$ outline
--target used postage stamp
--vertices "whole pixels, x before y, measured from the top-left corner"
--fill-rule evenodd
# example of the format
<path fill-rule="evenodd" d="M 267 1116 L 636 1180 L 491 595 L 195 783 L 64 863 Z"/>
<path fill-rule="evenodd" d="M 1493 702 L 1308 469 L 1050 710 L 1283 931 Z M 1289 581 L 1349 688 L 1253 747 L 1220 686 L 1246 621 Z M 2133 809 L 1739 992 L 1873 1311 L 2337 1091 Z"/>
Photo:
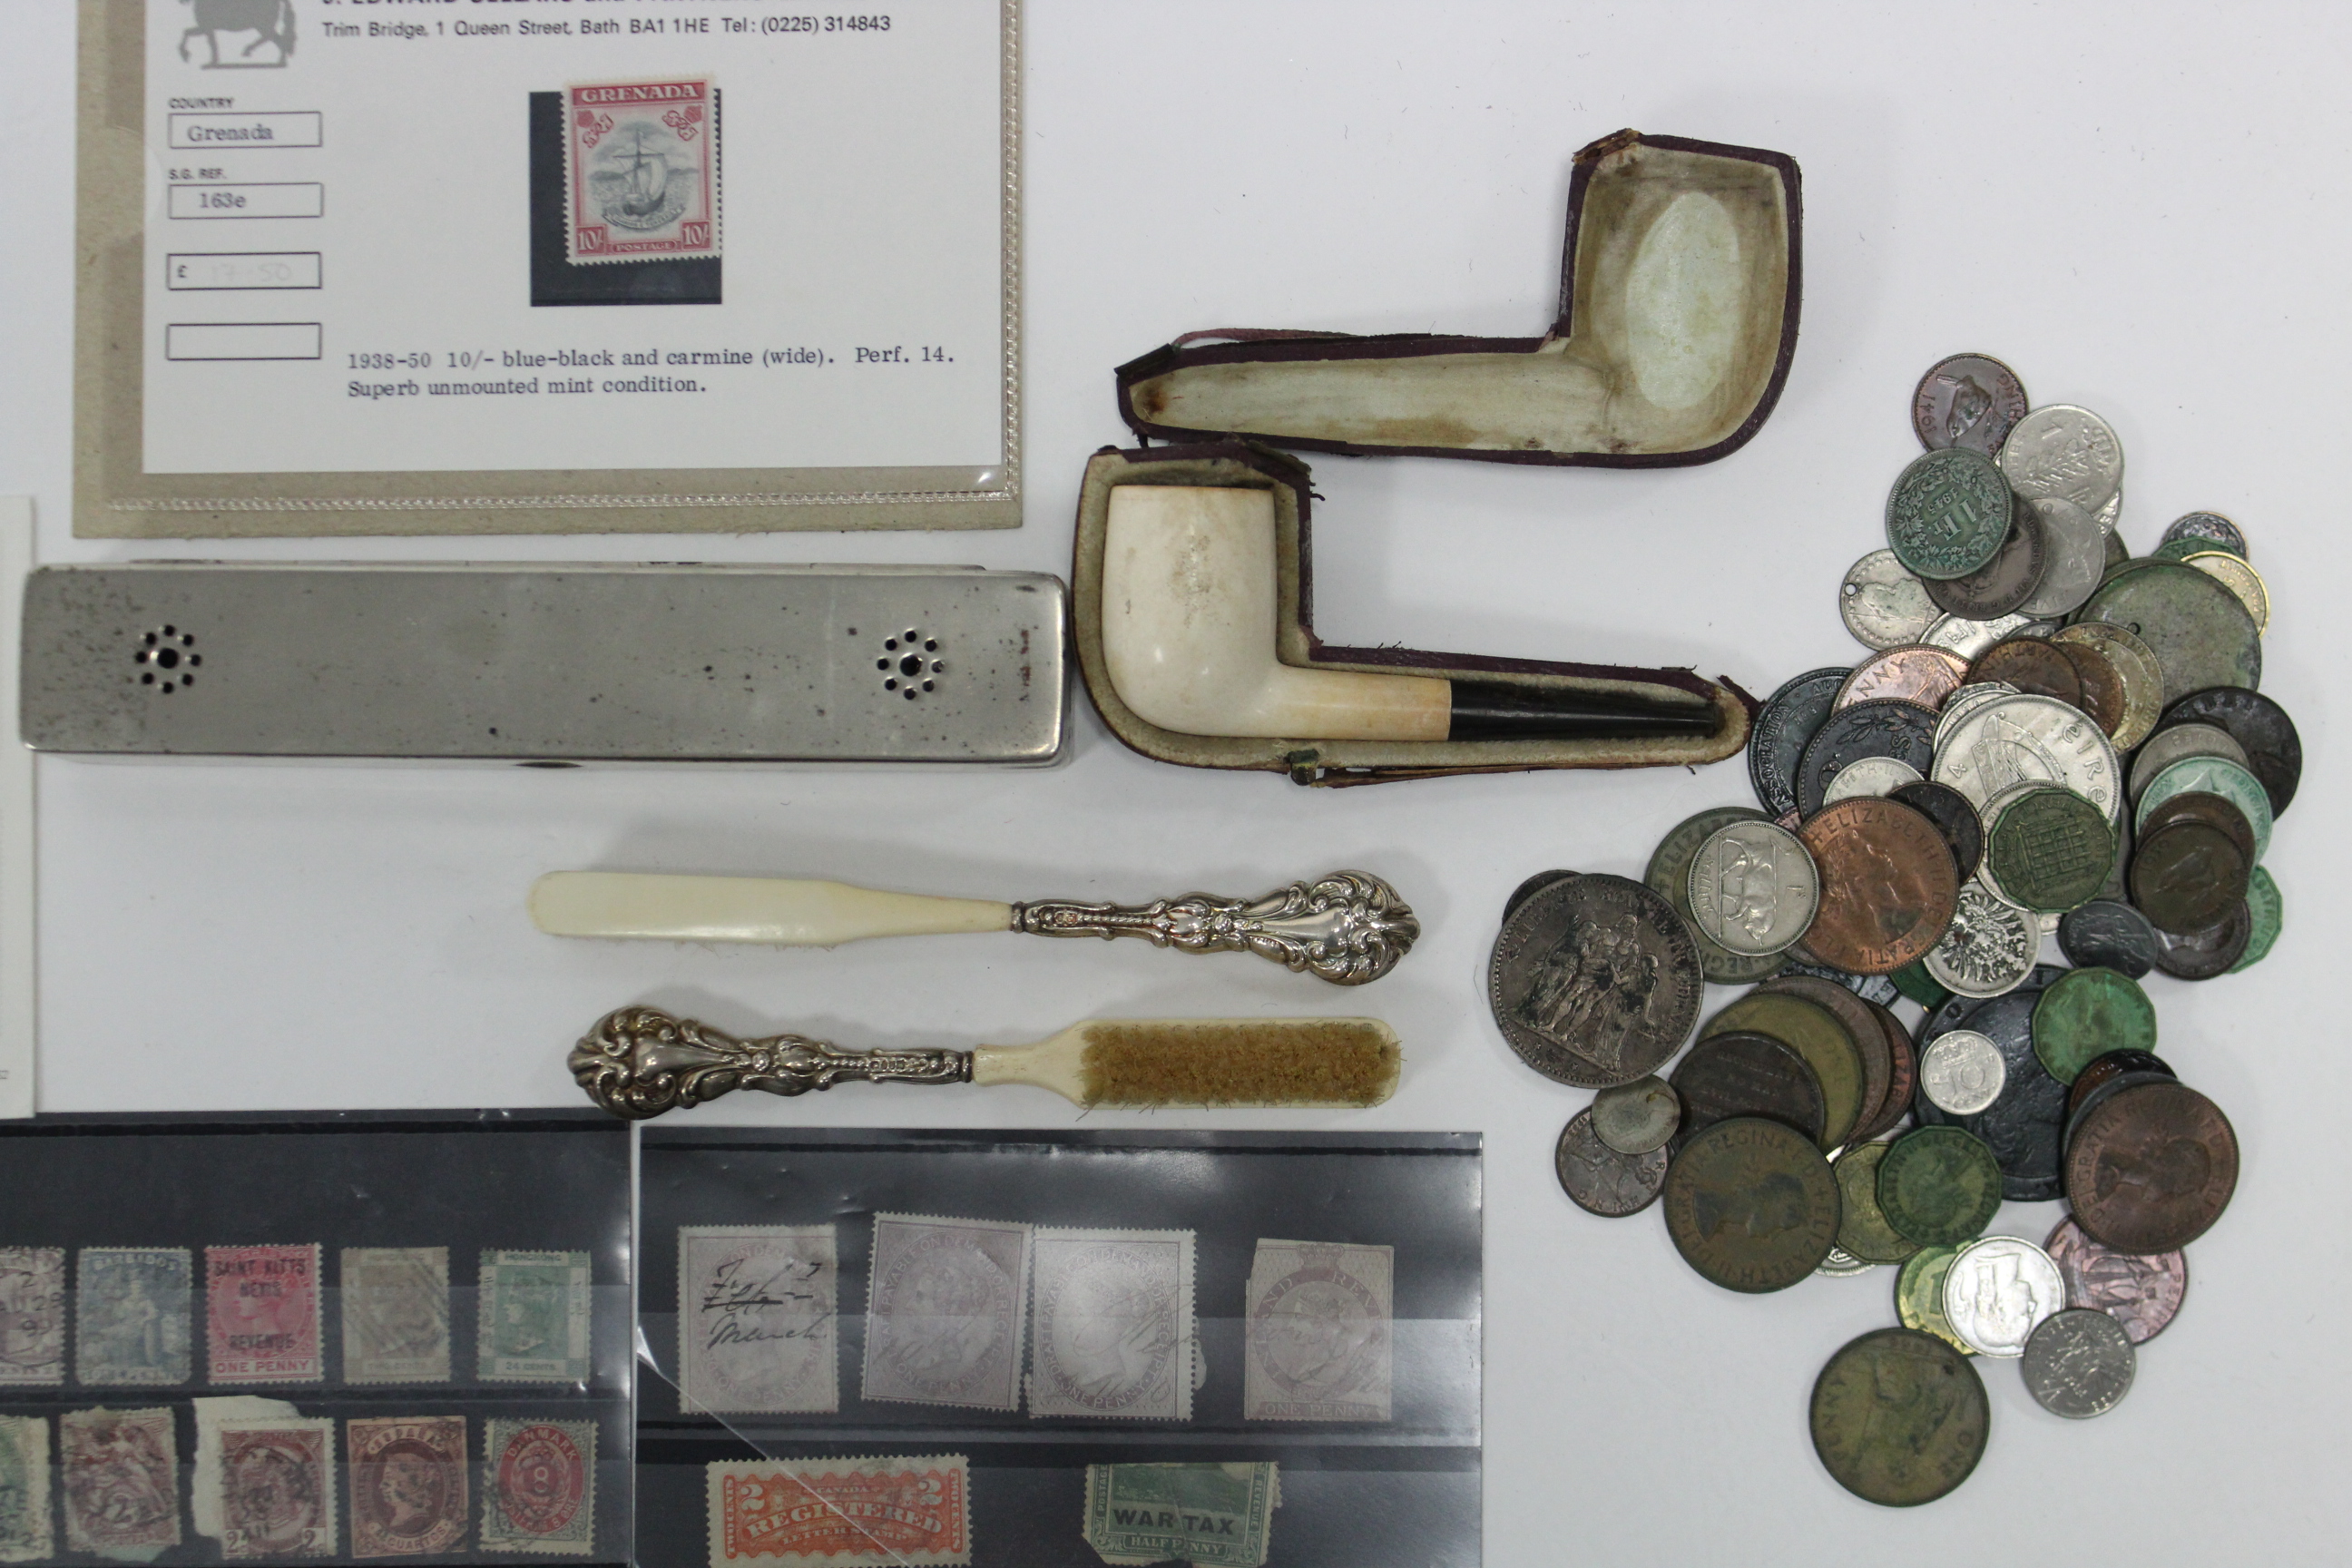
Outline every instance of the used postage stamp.
<path fill-rule="evenodd" d="M 485 1551 L 587 1556 L 593 1548 L 595 1501 L 594 1471 L 596 1425 L 593 1421 L 522 1421 L 493 1418 L 486 1424 L 484 1511 L 480 1546 Z"/>
<path fill-rule="evenodd" d="M 349 1384 L 446 1383 L 451 1375 L 447 1247 L 344 1248 L 340 1256 L 343 1378 Z"/>
<path fill-rule="evenodd" d="M 1022 1352 L 1033 1229 L 1026 1224 L 883 1214 L 876 1215 L 870 1268 L 862 1394 L 866 1398 L 1012 1410 L 1019 1408 Z"/>
<path fill-rule="evenodd" d="M 1393 1248 L 1387 1247 L 1259 1239 L 1245 1294 L 1244 1419 L 1255 1420 L 1387 1421 L 1391 1417 Z"/>
<path fill-rule="evenodd" d="M 1276 1464 L 1199 1462 L 1089 1466 L 1087 1472 L 1084 1536 L 1107 1564 L 1152 1564 L 1181 1559 L 1204 1568 L 1261 1568 L 1267 1557 L 1272 1511 L 1281 1504 L 1277 1468 Z"/>
<path fill-rule="evenodd" d="M 50 1496 L 49 1425 L 47 1416 L 0 1416 L 0 1563 L 31 1563 L 52 1556 L 55 1547 Z"/>
<path fill-rule="evenodd" d="M 179 1480 L 173 1411 L 168 1408 L 121 1411 L 100 1409 L 65 1412 L 59 1421 L 68 1551 L 149 1562 L 163 1549 L 181 1544 Z"/>
<path fill-rule="evenodd" d="M 681 1392 L 686 1406 L 716 1413 L 835 1412 L 839 1408 L 836 1340 L 837 1254 L 833 1225 L 761 1227 L 683 1227 L 679 1233 L 679 1362 Z"/>
<path fill-rule="evenodd" d="M 479 1314 L 478 1335 L 479 1374 L 483 1381 L 576 1383 L 590 1377 L 593 1300 L 590 1260 L 587 1252 L 491 1251 L 481 1254 L 478 1283 Z"/>
<path fill-rule="evenodd" d="M 459 1415 L 405 1418 L 351 1419 L 345 1425 L 352 1522 L 352 1552 L 354 1557 L 436 1554 L 455 1551 L 466 1535 L 469 1512 L 467 1449 L 467 1418 Z"/>
<path fill-rule="evenodd" d="M 191 1377 L 193 1260 L 186 1249 L 88 1247 L 80 1250 L 78 1260 L 76 1380 L 83 1385 L 185 1384 Z"/>
<path fill-rule="evenodd" d="M 221 1552 L 229 1560 L 246 1560 L 291 1556 L 312 1560 L 337 1555 L 339 1534 L 333 1470 L 333 1422 L 330 1417 L 226 1421 L 219 1424 Z"/>
<path fill-rule="evenodd" d="M 783 1564 L 824 1564 L 827 1568 L 955 1568 L 971 1562 L 967 1458 L 960 1455 L 827 1459 L 770 1459 L 710 1463 L 707 1471 L 709 1558 L 713 1567 L 771 1559 Z"/>
<path fill-rule="evenodd" d="M 568 259 L 576 264 L 673 258 L 709 258 L 719 255 L 718 100 L 711 79 L 694 77 L 570 86 L 565 92 Z"/>
<path fill-rule="evenodd" d="M 1027 1390 L 1030 1415 L 1175 1420 L 1190 1420 L 1197 1336 L 1193 1309 L 1195 1234 L 1188 1230 L 1040 1229 L 1034 1239 L 1031 1363 Z"/>
<path fill-rule="evenodd" d="M 0 1387 L 62 1384 L 65 1373 L 65 1252 L 59 1247 L 0 1247 Z"/>
<path fill-rule="evenodd" d="M 211 1382 L 217 1384 L 258 1384 L 320 1381 L 323 1377 L 319 1247 L 315 1244 L 206 1247 L 205 1263 L 208 1284 L 208 1363 Z"/>

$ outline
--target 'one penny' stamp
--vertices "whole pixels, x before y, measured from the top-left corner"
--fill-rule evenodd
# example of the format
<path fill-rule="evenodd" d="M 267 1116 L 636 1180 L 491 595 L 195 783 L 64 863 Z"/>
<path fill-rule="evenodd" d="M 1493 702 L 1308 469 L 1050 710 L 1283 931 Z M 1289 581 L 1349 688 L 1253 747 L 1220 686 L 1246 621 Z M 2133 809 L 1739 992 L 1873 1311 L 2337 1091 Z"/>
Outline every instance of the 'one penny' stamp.
<path fill-rule="evenodd" d="M 707 1472 L 710 1562 L 714 1567 L 769 1560 L 786 1564 L 824 1564 L 828 1568 L 955 1568 L 971 1562 L 967 1459 L 961 1455 L 834 1459 L 772 1459 L 712 1463 Z"/>
<path fill-rule="evenodd" d="M 679 1232 L 679 1360 L 681 1390 L 686 1406 L 715 1413 L 835 1412 L 838 1409 L 836 1333 L 838 1259 L 833 1225 L 767 1227 L 684 1227 Z"/>
<path fill-rule="evenodd" d="M 593 1547 L 595 1500 L 595 1422 L 490 1420 L 487 1425 L 481 1549 L 485 1551 L 587 1556 Z"/>
<path fill-rule="evenodd" d="M 0 1387 L 62 1384 L 65 1373 L 65 1253 L 61 1247 L 0 1247 Z"/>
<path fill-rule="evenodd" d="M 221 1384 L 316 1382 L 323 1378 L 319 1247 L 307 1244 L 206 1247 L 205 1263 L 208 1289 L 208 1360 L 210 1381 Z"/>
<path fill-rule="evenodd" d="M 593 1294 L 589 1255 L 585 1252 L 492 1251 L 482 1253 L 479 1268 L 478 1360 L 482 1381 L 579 1383 L 590 1377 Z"/>
<path fill-rule="evenodd" d="M 1030 1415 L 1175 1420 L 1190 1420 L 1196 1331 L 1193 1310 L 1194 1234 L 1188 1230 L 1043 1229 L 1034 1238 L 1031 1363 L 1027 1389 Z"/>
<path fill-rule="evenodd" d="M 78 1255 L 76 1379 L 82 1385 L 169 1385 L 187 1383 L 191 1376 L 193 1260 L 186 1249 L 87 1247 Z"/>
<path fill-rule="evenodd" d="M 1084 1536 L 1106 1563 L 1143 1565 L 1181 1560 L 1202 1568 L 1262 1568 L 1270 1542 L 1271 1514 L 1281 1502 L 1277 1466 L 1272 1463 L 1193 1462 L 1089 1466 L 1087 1473 Z"/>
<path fill-rule="evenodd" d="M 345 1427 L 351 1504 L 352 1555 L 361 1558 L 444 1553 L 456 1550 L 465 1537 L 469 1514 L 466 1418 L 457 1415 L 423 1417 L 348 1420 Z"/>
<path fill-rule="evenodd" d="M 230 1561 L 295 1557 L 314 1561 L 338 1555 L 338 1523 L 333 1471 L 333 1421 L 330 1418 L 281 1417 L 223 1422 L 219 1426 L 221 1495 L 220 1509 L 222 1552 Z"/>
<path fill-rule="evenodd" d="M 55 1553 L 54 1529 L 50 1498 L 49 1424 L 46 1416 L 0 1416 L 0 1563 L 37 1562 Z"/>
<path fill-rule="evenodd" d="M 451 1377 L 447 1247 L 344 1248 L 340 1258 L 343 1378 L 349 1384 L 446 1383 Z"/>
<path fill-rule="evenodd" d="M 1245 1295 L 1244 1418 L 1250 1420 L 1386 1421 L 1391 1418 L 1393 1251 L 1392 1247 L 1263 1239 L 1257 1243 Z"/>
<path fill-rule="evenodd" d="M 570 86 L 565 94 L 569 260 L 577 265 L 663 258 L 712 258 L 719 255 L 718 96 L 710 78 L 696 77 Z"/>
<path fill-rule="evenodd" d="M 124 1560 L 152 1561 L 162 1550 L 181 1544 L 179 1480 L 173 1411 L 168 1408 L 121 1411 L 100 1409 L 66 1412 L 59 1419 L 67 1549 Z"/>
<path fill-rule="evenodd" d="M 1022 1352 L 1033 1229 L 1025 1224 L 882 1214 L 876 1216 L 870 1266 L 862 1394 L 867 1399 L 937 1404 L 1012 1411 L 1019 1408 Z"/>

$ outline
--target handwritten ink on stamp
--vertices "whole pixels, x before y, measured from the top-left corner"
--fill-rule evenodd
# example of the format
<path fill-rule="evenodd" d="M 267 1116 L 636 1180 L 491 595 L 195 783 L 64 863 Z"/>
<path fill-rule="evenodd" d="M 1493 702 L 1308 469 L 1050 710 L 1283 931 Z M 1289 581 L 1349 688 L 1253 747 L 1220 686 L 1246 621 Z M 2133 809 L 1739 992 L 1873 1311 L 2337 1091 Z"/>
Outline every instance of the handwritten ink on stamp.
<path fill-rule="evenodd" d="M 220 1384 L 310 1382 L 323 1378 L 318 1248 L 317 1245 L 206 1247 L 205 1254 L 208 1286 L 208 1360 L 211 1381 Z"/>
<path fill-rule="evenodd" d="M 595 1422 L 489 1420 L 486 1442 L 487 1493 L 481 1545 L 484 1551 L 587 1555 L 593 1547 Z"/>
<path fill-rule="evenodd" d="M 60 1441 L 68 1550 L 115 1557 L 150 1559 L 161 1549 L 181 1544 L 179 1480 L 173 1413 L 169 1408 L 121 1411 L 100 1409 L 66 1412 L 60 1418 Z"/>
<path fill-rule="evenodd" d="M 63 1382 L 65 1372 L 65 1252 L 60 1247 L 0 1247 L 0 1386 L 57 1385 Z"/>
<path fill-rule="evenodd" d="M 345 1424 L 352 1517 L 352 1552 L 356 1558 L 440 1553 L 453 1551 L 465 1537 L 469 1510 L 467 1474 L 467 1420 L 464 1416 L 353 1419 Z"/>
<path fill-rule="evenodd" d="M 46 1416 L 0 1416 L 0 1563 L 27 1563 L 47 1558 L 55 1552 L 54 1527 L 50 1500 L 49 1424 Z"/>
<path fill-rule="evenodd" d="M 962 1455 L 835 1459 L 730 1461 L 707 1467 L 709 1559 L 714 1568 L 767 1559 L 787 1563 L 824 1563 L 829 1568 L 955 1568 L 971 1563 L 968 1463 Z"/>
<path fill-rule="evenodd" d="M 679 1302 L 681 1390 L 688 1406 L 718 1413 L 832 1412 L 838 1410 L 836 1327 L 837 1259 L 833 1226 L 766 1227 L 685 1227 L 679 1233 Z"/>
<path fill-rule="evenodd" d="M 716 258 L 719 253 L 718 198 L 718 93 L 708 77 L 571 86 L 565 95 L 569 259 L 575 264 L 672 258 Z"/>
<path fill-rule="evenodd" d="M 89 1247 L 79 1252 L 77 1279 L 76 1381 L 84 1385 L 166 1385 L 188 1383 L 192 1371 L 191 1317 L 194 1270 L 191 1254 L 184 1249 Z"/>

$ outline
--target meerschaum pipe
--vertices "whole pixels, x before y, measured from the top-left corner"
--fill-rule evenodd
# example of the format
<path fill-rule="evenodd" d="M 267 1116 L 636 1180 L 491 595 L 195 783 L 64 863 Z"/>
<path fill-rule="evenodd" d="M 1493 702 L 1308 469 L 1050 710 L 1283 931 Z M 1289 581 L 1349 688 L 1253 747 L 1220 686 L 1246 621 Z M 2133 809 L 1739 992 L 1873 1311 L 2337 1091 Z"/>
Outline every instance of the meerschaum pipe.
<path fill-rule="evenodd" d="M 1268 490 L 1237 487 L 1123 485 L 1109 497 L 1102 584 L 1102 642 L 1111 683 L 1123 701 L 1147 722 L 1181 733 L 1225 737 L 1421 741 L 1621 737 L 1713 732 L 1717 718 L 1707 709 L 1610 706 L 1517 687 L 1475 686 L 1437 678 L 1297 668 L 1276 658 L 1276 578 L 1274 498 Z"/>

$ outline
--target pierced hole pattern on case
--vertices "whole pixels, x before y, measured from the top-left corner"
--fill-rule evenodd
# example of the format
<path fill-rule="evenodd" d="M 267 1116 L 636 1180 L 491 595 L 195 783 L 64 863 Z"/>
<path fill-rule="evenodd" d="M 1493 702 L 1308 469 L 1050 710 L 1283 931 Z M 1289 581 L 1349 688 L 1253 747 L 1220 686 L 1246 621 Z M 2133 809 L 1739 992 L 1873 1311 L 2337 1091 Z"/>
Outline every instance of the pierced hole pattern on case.
<path fill-rule="evenodd" d="M 946 673 L 946 661 L 940 655 L 940 642 L 919 627 L 909 627 L 885 637 L 875 667 L 883 677 L 883 689 L 910 702 L 936 690 L 937 680 Z"/>
<path fill-rule="evenodd" d="M 195 635 L 171 624 L 136 634 L 134 640 L 132 661 L 135 668 L 128 679 L 164 696 L 194 684 L 203 661 Z"/>

